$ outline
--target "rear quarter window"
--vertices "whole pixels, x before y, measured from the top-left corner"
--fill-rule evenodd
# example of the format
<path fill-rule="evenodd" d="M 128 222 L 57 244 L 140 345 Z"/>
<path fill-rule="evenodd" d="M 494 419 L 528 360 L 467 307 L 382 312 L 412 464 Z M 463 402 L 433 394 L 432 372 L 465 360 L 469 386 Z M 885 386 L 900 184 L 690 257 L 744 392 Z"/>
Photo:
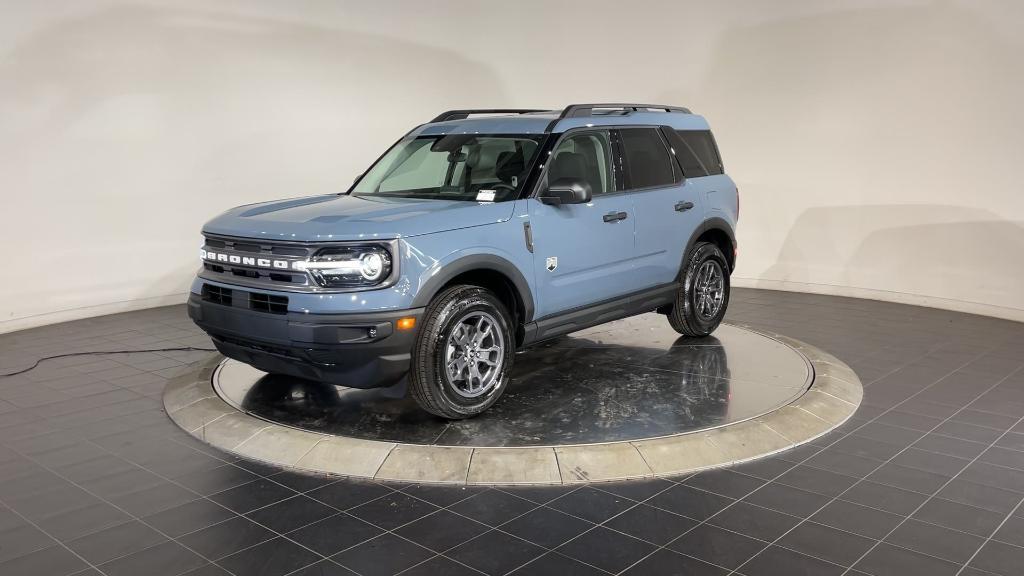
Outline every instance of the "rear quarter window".
<path fill-rule="evenodd" d="M 692 155 L 696 161 L 700 163 L 702 170 L 698 170 L 698 176 L 723 174 L 724 170 L 716 144 L 710 130 L 680 130 L 676 132 L 686 147 L 687 156 Z M 684 159 L 684 170 L 687 176 L 692 177 L 686 169 Z"/>

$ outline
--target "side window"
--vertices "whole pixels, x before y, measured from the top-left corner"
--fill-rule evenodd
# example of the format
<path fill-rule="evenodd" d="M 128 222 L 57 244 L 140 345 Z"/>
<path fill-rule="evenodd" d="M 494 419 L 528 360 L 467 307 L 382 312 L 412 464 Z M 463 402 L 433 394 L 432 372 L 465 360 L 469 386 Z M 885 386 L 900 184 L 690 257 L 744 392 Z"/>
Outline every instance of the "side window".
<path fill-rule="evenodd" d="M 614 191 L 610 161 L 611 151 L 610 137 L 607 131 L 588 132 L 568 136 L 559 143 L 553 152 L 547 175 L 548 183 L 553 182 L 561 178 L 569 178 L 589 183 L 594 196 Z"/>
<path fill-rule="evenodd" d="M 686 178 L 692 178 L 706 176 L 709 174 L 704 166 L 693 151 L 690 145 L 685 142 L 681 136 L 681 131 L 676 131 L 666 126 L 662 131 L 668 140 L 682 169 L 683 173 Z"/>
<path fill-rule="evenodd" d="M 627 128 L 619 130 L 625 161 L 628 185 L 631 189 L 671 185 L 677 181 L 669 152 L 661 136 L 656 128 Z"/>
<path fill-rule="evenodd" d="M 718 151 L 711 132 L 706 130 L 681 130 L 677 132 L 691 153 L 695 155 L 706 171 L 706 173 L 711 175 L 722 174 L 724 171 Z"/>

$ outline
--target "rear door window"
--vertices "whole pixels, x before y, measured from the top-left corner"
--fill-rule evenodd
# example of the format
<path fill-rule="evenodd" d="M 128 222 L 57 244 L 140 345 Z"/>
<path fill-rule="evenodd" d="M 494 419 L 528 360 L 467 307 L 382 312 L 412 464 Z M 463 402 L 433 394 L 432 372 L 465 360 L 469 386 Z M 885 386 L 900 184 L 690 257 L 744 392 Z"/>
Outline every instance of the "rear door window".
<path fill-rule="evenodd" d="M 633 189 L 670 186 L 678 181 L 667 146 L 656 128 L 625 128 L 619 130 L 619 134 L 625 162 L 627 188 Z"/>

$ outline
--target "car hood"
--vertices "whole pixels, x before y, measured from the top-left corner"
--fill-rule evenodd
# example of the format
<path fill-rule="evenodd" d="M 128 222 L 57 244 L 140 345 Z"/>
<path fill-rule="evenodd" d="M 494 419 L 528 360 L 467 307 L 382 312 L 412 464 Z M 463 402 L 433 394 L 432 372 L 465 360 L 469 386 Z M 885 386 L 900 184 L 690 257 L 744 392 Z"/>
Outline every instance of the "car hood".
<path fill-rule="evenodd" d="M 236 207 L 209 221 L 203 228 L 204 233 L 251 238 L 264 238 L 270 240 L 317 241 L 400 238 L 507 221 L 513 213 L 514 202 L 489 203 L 468 201 L 434 200 L 375 196 L 327 195 L 267 202 Z"/>

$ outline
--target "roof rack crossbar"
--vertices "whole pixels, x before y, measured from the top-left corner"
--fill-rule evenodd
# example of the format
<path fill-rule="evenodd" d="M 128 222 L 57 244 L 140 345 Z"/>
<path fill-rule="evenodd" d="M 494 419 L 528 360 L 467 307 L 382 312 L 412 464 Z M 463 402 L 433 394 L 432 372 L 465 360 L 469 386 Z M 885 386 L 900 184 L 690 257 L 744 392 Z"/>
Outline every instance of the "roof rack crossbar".
<path fill-rule="evenodd" d="M 585 104 L 574 104 L 566 106 L 560 115 L 558 119 L 588 116 L 593 115 L 594 109 L 623 109 L 626 113 L 647 110 L 657 110 L 667 112 L 676 112 L 690 114 L 691 112 L 688 108 L 682 107 L 654 104 L 618 103 L 589 103 Z"/>
<path fill-rule="evenodd" d="M 442 113 L 429 122 L 431 123 L 465 119 L 474 114 L 521 114 L 550 111 L 542 109 L 516 109 L 507 108 L 503 109 L 470 109 L 450 110 Z"/>

